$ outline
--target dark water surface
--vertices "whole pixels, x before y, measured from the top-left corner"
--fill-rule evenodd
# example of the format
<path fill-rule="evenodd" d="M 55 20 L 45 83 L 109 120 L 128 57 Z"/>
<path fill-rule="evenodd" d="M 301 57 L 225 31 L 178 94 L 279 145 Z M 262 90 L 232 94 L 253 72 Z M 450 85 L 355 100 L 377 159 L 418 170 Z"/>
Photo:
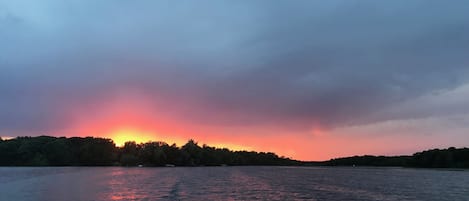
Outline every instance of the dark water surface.
<path fill-rule="evenodd" d="M 390 168 L 349 168 L 305 167 L 234 167 L 152 168 L 92 167 L 49 167 L 41 168 L 19 167 L 0 167 L 0 200 L 11 201 L 38 200 L 42 201 L 67 200 L 297 200 L 350 201 L 357 200 L 370 201 L 374 200 L 393 201 L 407 200 L 412 201 L 469 201 L 469 171 L 457 171 L 422 169 Z"/>

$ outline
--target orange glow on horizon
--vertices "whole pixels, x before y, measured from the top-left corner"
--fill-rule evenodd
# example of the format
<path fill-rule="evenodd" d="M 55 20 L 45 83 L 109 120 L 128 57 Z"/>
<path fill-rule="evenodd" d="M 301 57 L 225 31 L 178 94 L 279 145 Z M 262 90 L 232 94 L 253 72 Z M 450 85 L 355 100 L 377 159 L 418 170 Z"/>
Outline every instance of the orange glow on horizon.
<path fill-rule="evenodd" d="M 151 141 L 156 141 L 155 136 L 155 135 L 151 133 L 138 131 L 133 129 L 123 128 L 125 129 L 119 129 L 115 131 L 112 132 L 108 137 L 112 139 L 116 145 L 120 147 L 124 145 L 125 142 L 133 141 L 137 143 L 143 143 Z"/>
<path fill-rule="evenodd" d="M 284 132 L 275 127 L 235 127 L 213 126 L 200 124 L 195 121 L 178 116 L 176 112 L 164 103 L 137 91 L 125 91 L 113 96 L 91 103 L 87 109 L 71 106 L 68 112 L 72 120 L 71 126 L 67 129 L 70 136 L 90 136 L 111 138 L 117 146 L 123 146 L 125 142 L 132 141 L 139 143 L 145 143 L 151 141 L 161 141 L 170 144 L 174 143 L 181 148 L 189 139 L 195 140 L 199 146 L 205 144 L 211 147 L 226 148 L 235 151 L 242 151 L 273 152 L 280 156 L 290 157 L 296 159 L 324 158 L 328 156 L 310 149 L 310 135 L 301 135 L 293 138 L 288 134 L 278 135 L 279 132 Z M 313 132 L 318 136 L 325 136 L 318 126 Z M 93 115 L 89 116 L 89 111 L 93 111 Z M 170 104 L 179 104 L 175 102 Z"/>
<path fill-rule="evenodd" d="M 170 145 L 174 143 L 179 146 L 180 146 L 186 143 L 182 138 L 173 137 L 164 135 L 157 132 L 149 131 L 153 129 L 139 129 L 124 127 L 126 128 L 113 129 L 106 135 L 104 137 L 112 139 L 116 146 L 120 147 L 124 146 L 125 142 L 130 142 L 132 141 L 138 144 L 159 141 L 167 143 Z"/>
<path fill-rule="evenodd" d="M 232 151 L 253 151 L 253 149 L 251 147 L 247 146 L 234 144 L 218 143 L 207 143 L 207 146 L 219 148 L 226 148 Z M 200 143 L 199 145 L 201 146 Z"/>
<path fill-rule="evenodd" d="M 154 141 L 162 141 L 169 144 L 175 143 L 180 146 L 184 145 L 187 141 L 182 140 L 178 139 L 168 139 L 167 137 L 163 137 L 163 139 L 156 134 L 152 132 L 148 132 L 142 131 L 135 129 L 125 128 L 117 129 L 105 137 L 107 137 L 112 139 L 116 145 L 116 146 L 120 147 L 124 146 L 125 142 L 135 141 L 137 144 L 144 143 Z M 218 142 L 212 143 L 198 142 L 197 139 L 193 139 L 201 146 L 204 144 L 211 147 L 220 148 L 225 148 L 229 149 L 233 151 L 251 151 L 255 150 L 251 147 L 237 144 L 224 143 L 226 142 L 216 143 Z"/>

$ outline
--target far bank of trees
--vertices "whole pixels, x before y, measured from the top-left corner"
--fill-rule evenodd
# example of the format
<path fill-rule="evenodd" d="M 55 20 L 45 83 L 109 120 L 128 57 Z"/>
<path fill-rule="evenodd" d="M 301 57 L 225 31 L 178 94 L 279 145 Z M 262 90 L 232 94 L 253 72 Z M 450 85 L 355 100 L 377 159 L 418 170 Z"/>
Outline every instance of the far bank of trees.
<path fill-rule="evenodd" d="M 458 149 L 453 147 L 446 149 L 434 149 L 416 153 L 411 156 L 369 156 L 371 155 L 349 157 L 333 159 L 325 162 L 322 165 L 337 166 L 389 166 L 410 167 L 433 168 L 469 168 L 469 148 L 462 148 Z"/>
<path fill-rule="evenodd" d="M 389 166 L 435 168 L 469 168 L 469 148 L 462 148 L 434 149 L 416 153 L 410 156 L 372 156 L 368 155 L 339 158 L 321 162 L 304 162 L 278 156 L 273 153 L 246 151 L 234 151 L 224 148 L 217 148 L 204 145 L 200 146 L 196 141 L 190 140 L 180 148 L 174 144 L 170 145 L 164 142 L 151 142 L 143 143 L 127 142 L 121 147 L 116 147 L 112 140 L 103 138 L 85 137 L 74 137 L 68 138 L 62 137 L 40 136 L 38 137 L 21 137 L 5 140 L 0 138 L 0 166 L 135 166 L 139 165 L 148 166 L 208 166 L 231 165 L 293 165 L 316 166 Z"/>
<path fill-rule="evenodd" d="M 116 147 L 111 139 L 87 137 L 86 138 L 76 137 L 67 138 L 63 137 L 40 136 L 38 137 L 20 137 L 8 140 L 0 141 L 0 166 L 109 166 L 113 165 L 118 166 L 134 166 L 138 165 L 151 166 L 163 166 L 167 165 L 186 166 L 206 166 L 229 165 L 298 165 L 301 163 L 287 158 L 280 157 L 273 153 L 246 151 L 232 151 L 225 148 L 217 148 L 204 145 L 201 146 L 193 140 L 189 140 L 184 146 L 178 148 L 175 144 L 169 145 L 164 142 L 151 142 L 139 144 L 132 142 L 126 142 L 123 147 Z"/>

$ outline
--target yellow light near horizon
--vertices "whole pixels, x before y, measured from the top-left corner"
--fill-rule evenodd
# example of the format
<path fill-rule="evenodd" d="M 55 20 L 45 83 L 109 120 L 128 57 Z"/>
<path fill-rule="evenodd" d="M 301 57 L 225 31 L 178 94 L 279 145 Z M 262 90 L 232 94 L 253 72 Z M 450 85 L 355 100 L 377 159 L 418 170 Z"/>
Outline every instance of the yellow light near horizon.
<path fill-rule="evenodd" d="M 144 143 L 150 141 L 155 141 L 154 136 L 150 133 L 143 132 L 130 129 L 121 129 L 111 133 L 110 137 L 118 147 L 123 146 L 126 142 L 130 141 L 134 141 L 137 143 Z"/>
<path fill-rule="evenodd" d="M 4 136 L 0 136 L 1 139 L 4 140 L 8 140 L 13 139 L 16 137 Z"/>
<path fill-rule="evenodd" d="M 251 151 L 254 149 L 251 147 L 245 146 L 233 144 L 219 143 L 214 143 L 212 144 L 208 144 L 206 145 L 218 148 L 227 148 L 233 151 Z"/>
<path fill-rule="evenodd" d="M 107 137 L 112 139 L 116 146 L 120 147 L 124 146 L 125 142 L 133 141 L 137 143 L 137 144 L 144 143 L 152 141 L 161 141 L 169 144 L 170 145 L 174 143 L 177 145 L 182 146 L 187 143 L 187 140 L 184 140 L 184 138 L 178 137 L 169 136 L 162 134 L 158 134 L 157 136 L 155 132 L 145 131 L 140 130 L 142 129 L 126 128 L 119 128 L 121 129 L 116 129 L 108 134 Z M 217 141 L 213 141 L 207 140 L 209 141 L 198 141 L 200 147 L 202 144 L 206 144 L 209 146 L 219 148 L 227 148 L 233 151 L 250 151 L 254 150 L 252 147 L 240 145 L 238 144 L 228 143 Z"/>

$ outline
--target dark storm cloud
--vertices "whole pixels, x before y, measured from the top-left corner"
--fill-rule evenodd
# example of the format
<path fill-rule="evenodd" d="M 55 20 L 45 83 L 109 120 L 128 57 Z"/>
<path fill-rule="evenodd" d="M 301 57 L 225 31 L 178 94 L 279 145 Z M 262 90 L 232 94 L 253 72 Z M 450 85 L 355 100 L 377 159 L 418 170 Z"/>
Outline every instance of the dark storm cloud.
<path fill-rule="evenodd" d="M 50 1 L 40 2 L 0 2 L 0 131 L 50 129 L 67 123 L 61 108 L 81 105 L 125 87 L 137 88 L 159 99 L 174 100 L 190 106 L 181 116 L 212 124 L 230 125 L 282 123 L 306 128 L 316 125 L 331 127 L 369 123 L 392 119 L 416 118 L 416 114 L 389 112 L 388 108 L 436 91 L 450 90 L 466 83 L 469 63 L 469 3 L 465 1 L 391 1 L 387 2 L 365 1 L 238 1 L 234 2 L 204 1 L 191 2 L 151 1 Z"/>

